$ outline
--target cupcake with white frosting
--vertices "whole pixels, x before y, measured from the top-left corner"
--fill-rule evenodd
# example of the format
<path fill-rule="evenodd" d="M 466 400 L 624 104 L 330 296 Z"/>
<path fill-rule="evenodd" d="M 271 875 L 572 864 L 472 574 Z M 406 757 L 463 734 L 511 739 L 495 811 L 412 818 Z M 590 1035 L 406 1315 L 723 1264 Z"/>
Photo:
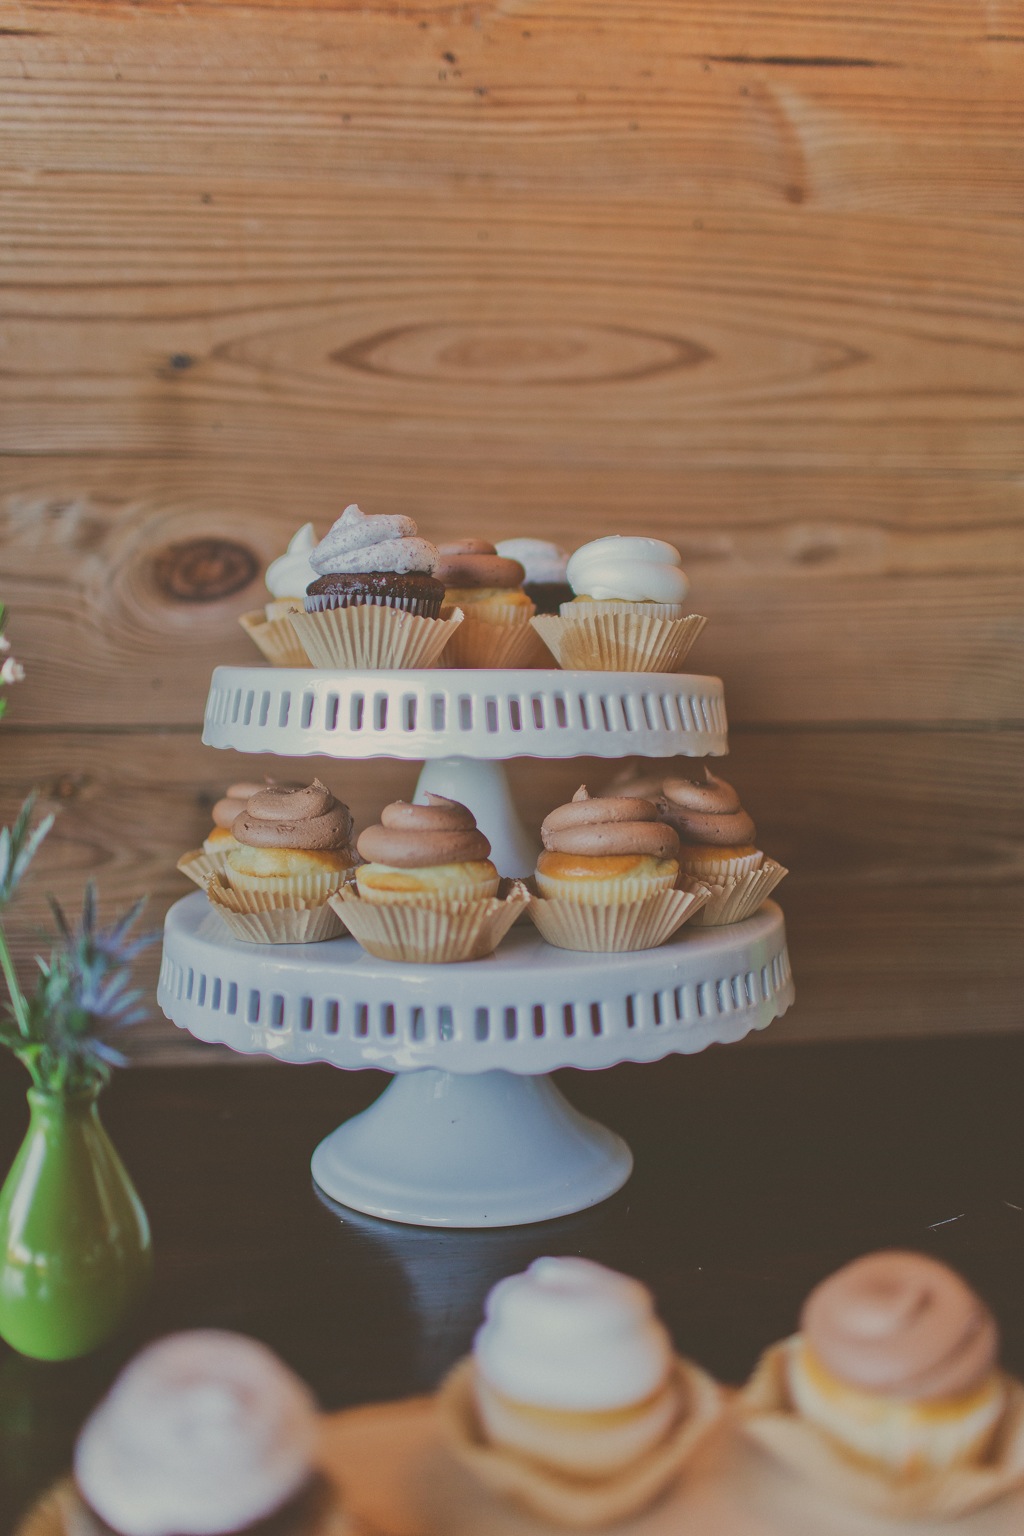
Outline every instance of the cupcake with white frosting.
<path fill-rule="evenodd" d="M 586 670 L 677 672 L 706 622 L 701 615 L 687 614 L 685 600 L 689 587 L 677 550 L 665 541 L 645 537 L 616 535 L 598 539 L 581 547 L 569 558 L 566 573 L 574 597 L 560 606 L 559 617 L 537 616 L 532 624 L 563 668 Z"/>
<path fill-rule="evenodd" d="M 441 1391 L 442 1419 L 451 1449 L 490 1487 L 558 1523 L 579 1526 L 599 1525 L 640 1510 L 676 1478 L 719 1414 L 719 1395 L 713 1383 L 699 1369 L 676 1357 L 668 1333 L 655 1314 L 651 1295 L 641 1283 L 583 1258 L 538 1258 L 525 1273 L 504 1279 L 490 1292 L 471 1358 L 457 1366 Z"/>
<path fill-rule="evenodd" d="M 316 577 L 306 587 L 302 613 L 292 613 L 288 620 L 315 666 L 380 669 L 432 666 L 462 619 L 460 610 L 443 619 L 439 618 L 446 588 L 435 574 L 440 558 L 436 546 L 419 536 L 415 521 L 405 516 L 368 516 L 352 503 L 311 552 L 308 559 Z"/>
<path fill-rule="evenodd" d="M 308 560 L 317 540 L 312 524 L 307 522 L 292 537 L 285 553 L 274 560 L 268 567 L 265 579 L 270 598 L 262 610 L 257 610 L 241 615 L 239 623 L 269 661 L 276 666 L 308 666 L 308 659 L 288 620 L 289 613 L 302 612 L 306 587 L 317 575 Z"/>

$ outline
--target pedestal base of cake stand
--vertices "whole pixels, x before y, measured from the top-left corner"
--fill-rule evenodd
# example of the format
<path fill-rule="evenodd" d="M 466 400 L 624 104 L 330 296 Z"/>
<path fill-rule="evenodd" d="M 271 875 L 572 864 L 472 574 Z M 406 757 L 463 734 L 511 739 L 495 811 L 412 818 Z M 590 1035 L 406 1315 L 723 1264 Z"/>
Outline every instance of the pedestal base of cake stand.
<path fill-rule="evenodd" d="M 551 1219 L 588 1208 L 609 1197 L 625 1183 L 632 1170 L 633 1156 L 622 1138 L 576 1111 L 547 1076 L 524 1076 L 499 1070 L 463 1075 L 428 1069 L 398 1074 L 377 1101 L 324 1138 L 312 1156 L 313 1179 L 330 1198 L 357 1211 L 400 1223 L 455 1228 L 508 1227 Z"/>
<path fill-rule="evenodd" d="M 414 798 L 422 804 L 427 790 L 465 804 L 474 815 L 478 826 L 491 843 L 491 857 L 501 875 L 512 879 L 532 875 L 541 846 L 539 837 L 526 829 L 519 816 L 512 797 L 503 762 L 450 756 L 425 762 L 417 783 Z"/>

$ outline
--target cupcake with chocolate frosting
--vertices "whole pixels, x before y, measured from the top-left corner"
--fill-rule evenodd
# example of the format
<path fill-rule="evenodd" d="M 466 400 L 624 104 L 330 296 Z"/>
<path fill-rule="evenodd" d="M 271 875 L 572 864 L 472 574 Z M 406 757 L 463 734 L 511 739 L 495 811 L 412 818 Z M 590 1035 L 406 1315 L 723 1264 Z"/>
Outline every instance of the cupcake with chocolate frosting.
<path fill-rule="evenodd" d="M 227 853 L 239 846 L 231 830 L 234 822 L 244 810 L 250 798 L 264 789 L 275 785 L 275 781 L 268 778 L 261 781 L 243 781 L 230 785 L 223 796 L 214 803 L 211 814 L 213 825 L 201 848 L 185 854 L 177 861 L 177 868 L 202 887 L 210 875 L 223 873 Z M 299 788 L 295 783 L 280 787 Z"/>
<path fill-rule="evenodd" d="M 445 583 L 445 604 L 462 610 L 466 619 L 444 654 L 445 665 L 456 667 L 504 667 L 522 665 L 534 649 L 535 638 L 528 624 L 536 609 L 523 590 L 524 567 L 516 560 L 500 556 L 492 543 L 477 539 L 466 539 L 440 544 L 437 577 Z"/>
<path fill-rule="evenodd" d="M 306 587 L 315 575 L 308 559 L 317 539 L 312 524 L 307 522 L 290 540 L 286 553 L 274 560 L 268 567 L 265 580 L 270 597 L 263 610 L 256 610 L 240 616 L 239 623 L 269 661 L 276 666 L 308 666 L 308 659 L 288 619 L 291 612 L 302 612 Z"/>
<path fill-rule="evenodd" d="M 352 503 L 308 556 L 315 577 L 304 592 L 304 613 L 293 613 L 288 618 L 313 664 L 322 667 L 399 668 L 432 666 L 460 620 L 454 615 L 446 622 L 439 618 L 445 586 L 435 575 L 439 559 L 436 546 L 419 536 L 415 521 L 405 516 L 368 516 Z"/>
<path fill-rule="evenodd" d="M 891 1250 L 856 1259 L 814 1288 L 802 1309 L 799 1333 L 768 1350 L 740 1399 L 743 1427 L 783 1461 L 839 1494 L 894 1517 L 910 1513 L 953 1514 L 988 1499 L 1024 1477 L 1024 1394 L 998 1367 L 998 1331 L 990 1311 L 968 1285 L 947 1266 L 923 1254 Z"/>
<path fill-rule="evenodd" d="M 788 871 L 756 847 L 756 828 L 732 785 L 712 774 L 701 761 L 684 760 L 685 773 L 664 777 L 656 803 L 662 820 L 676 831 L 680 840 L 679 863 L 683 874 L 708 886 L 711 895 L 698 917 L 699 926 L 718 926 L 740 921 L 753 914 Z"/>
<path fill-rule="evenodd" d="M 356 847 L 363 862 L 356 871 L 356 887 L 331 899 L 349 929 L 366 950 L 382 958 L 424 961 L 428 963 L 470 960 L 492 952 L 526 902 L 526 892 L 518 885 L 506 901 L 498 900 L 499 874 L 490 859 L 490 845 L 467 806 L 428 791 L 425 805 L 397 801 L 383 809 L 380 823 L 362 831 Z"/>
<path fill-rule="evenodd" d="M 657 809 L 649 800 L 627 797 L 592 797 L 582 785 L 568 804 L 555 808 L 541 825 L 542 848 L 534 878 L 540 898 L 531 902 L 530 913 L 546 940 L 562 948 L 608 951 L 655 947 L 697 910 L 707 894 L 701 886 L 677 890 L 679 839 L 673 830 L 659 819 Z"/>

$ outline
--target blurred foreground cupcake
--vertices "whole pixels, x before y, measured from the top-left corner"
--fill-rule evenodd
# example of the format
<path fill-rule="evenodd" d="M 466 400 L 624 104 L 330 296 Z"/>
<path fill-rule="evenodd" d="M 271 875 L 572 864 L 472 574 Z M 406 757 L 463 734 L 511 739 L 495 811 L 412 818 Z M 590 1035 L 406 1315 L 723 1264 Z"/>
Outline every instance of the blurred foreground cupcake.
<path fill-rule="evenodd" d="M 667 1332 L 654 1313 L 651 1295 L 641 1283 L 582 1258 L 538 1258 L 525 1273 L 502 1280 L 490 1293 L 471 1357 L 457 1365 L 440 1391 L 439 1408 L 448 1448 L 491 1490 L 560 1525 L 582 1528 L 612 1523 L 645 1508 L 676 1479 L 720 1415 L 720 1394 L 711 1378 L 675 1354 Z"/>
<path fill-rule="evenodd" d="M 342 926 L 327 899 L 354 876 L 357 854 L 351 845 L 352 819 L 349 810 L 317 779 L 310 785 L 297 788 L 270 786 L 253 795 L 230 828 L 237 845 L 226 854 L 222 873 L 206 881 L 207 894 L 237 936 L 255 942 L 312 942 L 338 935 Z"/>
<path fill-rule="evenodd" d="M 308 556 L 316 578 L 305 589 L 304 612 L 290 614 L 288 620 L 315 667 L 382 669 L 432 666 L 461 621 L 461 613 L 439 618 L 445 585 L 434 576 L 439 557 L 435 546 L 419 536 L 415 521 L 405 516 L 368 516 L 352 503 Z"/>
<path fill-rule="evenodd" d="M 384 808 L 380 823 L 362 831 L 356 849 L 365 862 L 356 869 L 356 888 L 342 891 L 331 901 L 351 933 L 368 952 L 385 959 L 436 963 L 475 960 L 493 952 L 526 903 L 525 889 L 515 885 L 508 899 L 498 900 L 499 874 L 490 859 L 490 845 L 467 806 L 428 791 L 425 806 L 398 801 Z"/>
<path fill-rule="evenodd" d="M 465 620 L 444 653 L 444 665 L 455 667 L 508 667 L 522 665 L 534 650 L 536 639 L 528 624 L 536 609 L 523 590 L 524 567 L 516 560 L 500 556 L 493 544 L 475 538 L 440 544 L 437 576 L 445 585 L 445 605 L 462 610 Z"/>
<path fill-rule="evenodd" d="M 756 847 L 756 828 L 733 787 L 710 772 L 701 761 L 682 760 L 683 773 L 665 777 L 656 803 L 662 820 L 676 831 L 680 841 L 679 860 L 682 873 L 709 887 L 710 895 L 700 914 L 699 925 L 718 926 L 740 921 L 753 914 L 788 871 Z"/>
<path fill-rule="evenodd" d="M 768 1350 L 740 1399 L 743 1428 L 761 1444 L 795 1470 L 839 1497 L 893 1518 L 963 1513 L 1024 1482 L 1024 1390 L 998 1369 L 998 1332 L 990 1312 L 960 1277 L 944 1265 L 917 1252 L 885 1251 L 859 1258 L 827 1279 L 811 1293 L 802 1311 L 800 1333 Z"/>
<path fill-rule="evenodd" d="M 268 566 L 265 580 L 271 599 L 262 611 L 258 610 L 242 615 L 238 621 L 266 658 L 275 666 L 308 667 L 309 660 L 288 620 L 289 613 L 303 611 L 304 597 L 307 586 L 317 575 L 308 561 L 316 542 L 313 525 L 307 522 L 292 538 L 285 553 Z"/>
<path fill-rule="evenodd" d="M 495 548 L 499 556 L 521 563 L 524 571 L 523 591 L 533 603 L 538 614 L 558 614 L 562 603 L 571 601 L 574 595 L 566 574 L 570 554 L 553 543 L 538 538 L 520 537 L 497 542 Z"/>
<path fill-rule="evenodd" d="M 74 1454 L 75 1488 L 62 1487 L 50 1502 L 65 1509 L 63 1529 L 75 1536 L 241 1536 L 258 1530 L 261 1536 L 342 1536 L 347 1528 L 336 1493 L 316 1470 L 319 1424 L 315 1402 L 305 1385 L 264 1345 L 240 1335 L 214 1329 L 169 1335 L 146 1348 L 126 1368 L 83 1427 Z"/>
<path fill-rule="evenodd" d="M 660 820 L 653 802 L 634 797 L 592 797 L 582 785 L 570 803 L 554 809 L 540 826 L 543 846 L 534 877 L 539 896 L 531 900 L 530 915 L 546 941 L 561 948 L 607 952 L 652 948 L 661 943 L 699 909 L 708 893 L 701 887 L 677 889 L 679 840 L 673 829 Z"/>
<path fill-rule="evenodd" d="M 569 558 L 566 574 L 575 597 L 561 606 L 559 617 L 539 616 L 533 620 L 533 626 L 564 669 L 676 673 L 707 621 L 702 616 L 686 613 L 687 578 L 681 568 L 679 552 L 665 541 L 637 536 L 608 536 L 584 545 Z"/>

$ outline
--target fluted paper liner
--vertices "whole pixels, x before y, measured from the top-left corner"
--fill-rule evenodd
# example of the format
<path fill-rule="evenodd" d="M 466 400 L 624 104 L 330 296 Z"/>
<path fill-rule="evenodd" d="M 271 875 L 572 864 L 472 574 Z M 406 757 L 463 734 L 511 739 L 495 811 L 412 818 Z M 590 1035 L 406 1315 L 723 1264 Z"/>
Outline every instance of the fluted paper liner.
<path fill-rule="evenodd" d="M 66 1477 L 38 1501 L 17 1529 L 16 1536 L 110 1536 L 111 1528 L 97 1518 L 85 1504 L 72 1477 Z M 301 1512 L 297 1513 L 294 1525 L 290 1524 L 283 1513 L 269 1516 L 269 1525 L 281 1536 L 370 1536 L 361 1527 L 357 1527 L 344 1513 L 336 1490 L 325 1493 L 325 1507 L 315 1511 L 312 1521 Z M 261 1522 L 257 1529 L 268 1529 L 267 1522 Z"/>
<path fill-rule="evenodd" d="M 225 866 L 225 853 L 210 854 L 201 848 L 182 855 L 177 861 L 176 868 L 203 889 L 208 878 L 221 876 Z"/>
<path fill-rule="evenodd" d="M 677 857 L 682 872 L 706 884 L 719 883 L 735 880 L 761 867 L 766 856 L 759 850 L 751 854 L 727 858 L 688 858 L 688 846 L 684 842 Z"/>
<path fill-rule="evenodd" d="M 450 1452 L 481 1482 L 493 1492 L 521 1504 L 537 1515 L 562 1527 L 585 1529 L 607 1525 L 643 1510 L 675 1481 L 722 1415 L 723 1397 L 716 1383 L 693 1363 L 677 1357 L 674 1363 L 674 1375 L 680 1402 L 680 1415 L 663 1439 L 629 1466 L 606 1477 L 588 1478 L 551 1469 L 487 1440 L 477 1412 L 473 1387 L 474 1362 L 469 1357 L 458 1363 L 441 1386 L 436 1404 L 443 1436 Z"/>
<path fill-rule="evenodd" d="M 537 637 L 530 626 L 532 611 L 521 608 L 511 609 L 508 621 L 492 622 L 474 617 L 471 612 L 464 612 L 463 623 L 444 650 L 442 666 L 458 668 L 508 668 L 528 665 L 536 659 Z M 452 611 L 444 608 L 443 615 Z"/>
<path fill-rule="evenodd" d="M 343 870 L 328 870 L 283 876 L 244 876 L 235 871 L 226 860 L 219 874 L 220 881 L 242 896 L 256 895 L 278 903 L 285 898 L 301 901 L 306 905 L 321 905 L 342 886 L 355 879 L 356 863 Z"/>
<path fill-rule="evenodd" d="M 610 600 L 586 599 L 582 601 L 568 601 L 560 604 L 559 611 L 562 618 L 574 621 L 598 616 L 634 613 L 656 618 L 669 620 L 687 617 L 685 603 L 662 603 L 626 600 Z"/>
<path fill-rule="evenodd" d="M 694 883 L 686 888 L 656 892 L 639 900 L 598 905 L 589 903 L 545 899 L 530 894 L 529 914 L 546 942 L 562 949 L 600 953 L 616 953 L 651 949 L 665 942 L 679 927 L 696 913 L 707 899 L 707 888 Z"/>
<path fill-rule="evenodd" d="M 498 896 L 501 881 L 497 875 L 486 881 L 475 883 L 467 880 L 457 885 L 422 893 L 410 891 L 393 891 L 377 890 L 359 884 L 357 872 L 356 888 L 361 899 L 369 904 L 380 905 L 402 903 L 420 899 L 421 895 L 428 897 L 433 896 L 450 901 L 470 901 Z"/>
<path fill-rule="evenodd" d="M 205 887 L 209 901 L 236 937 L 247 942 L 266 944 L 313 943 L 335 938 L 344 932 L 344 923 L 329 903 L 310 904 L 295 896 L 272 896 L 252 891 L 237 891 L 211 876 Z"/>
<path fill-rule="evenodd" d="M 708 621 L 702 615 L 691 615 L 677 619 L 665 619 L 632 612 L 604 614 L 580 619 L 540 614 L 529 621 L 563 669 L 670 673 L 679 671 L 691 648 Z"/>
<path fill-rule="evenodd" d="M 307 613 L 292 613 L 288 620 L 312 664 L 317 667 L 330 668 L 383 670 L 433 667 L 463 620 L 462 609 L 454 608 L 443 618 L 429 618 L 386 606 L 365 603 Z"/>
<path fill-rule="evenodd" d="M 643 878 L 598 880 L 594 879 L 556 880 L 537 871 L 532 878 L 540 899 L 594 905 L 610 905 L 633 902 L 660 891 L 671 890 L 677 886 L 680 871 L 664 875 L 649 875 Z"/>
<path fill-rule="evenodd" d="M 503 900 L 497 897 L 455 902 L 442 897 L 414 898 L 402 903 L 378 903 L 365 901 L 350 887 L 330 897 L 331 906 L 341 915 L 348 930 L 369 953 L 382 959 L 423 963 L 456 963 L 483 958 L 493 952 L 528 901 L 528 891 L 518 882 L 513 882 L 509 896 Z"/>
<path fill-rule="evenodd" d="M 742 921 L 753 915 L 786 875 L 788 870 L 774 860 L 766 858 L 760 868 L 749 872 L 736 880 L 721 883 L 701 881 L 708 891 L 708 898 L 695 920 L 695 927 L 723 926 Z"/>
<path fill-rule="evenodd" d="M 789 1391 L 786 1361 L 789 1341 L 782 1341 L 767 1349 L 735 1404 L 741 1430 L 790 1470 L 835 1499 L 893 1521 L 933 1517 L 951 1519 L 977 1509 L 1024 1484 L 1024 1388 L 1015 1378 L 1003 1377 L 1007 1392 L 1006 1405 L 984 1459 L 943 1472 L 929 1471 L 913 1477 L 897 1474 L 849 1454 L 795 1410 Z"/>
<path fill-rule="evenodd" d="M 240 615 L 238 622 L 270 663 L 278 667 L 309 667 L 311 663 L 290 622 L 290 615 L 268 620 L 263 609 Z"/>

